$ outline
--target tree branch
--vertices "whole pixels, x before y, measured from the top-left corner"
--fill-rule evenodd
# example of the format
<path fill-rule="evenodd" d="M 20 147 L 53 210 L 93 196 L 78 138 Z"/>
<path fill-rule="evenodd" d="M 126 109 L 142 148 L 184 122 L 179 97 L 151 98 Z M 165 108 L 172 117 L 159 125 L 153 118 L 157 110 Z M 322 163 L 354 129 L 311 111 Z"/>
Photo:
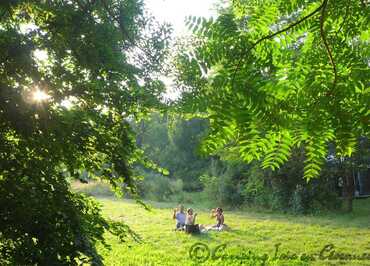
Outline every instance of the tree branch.
<path fill-rule="evenodd" d="M 129 42 L 131 42 L 131 44 L 134 44 L 134 41 L 131 39 L 129 34 L 120 21 L 112 12 L 109 7 L 106 1 L 104 0 L 102 2 L 104 6 L 104 8 L 109 15 L 113 20 L 113 21 L 117 23 L 119 28 L 121 31 L 124 37 L 126 37 Z"/>
<path fill-rule="evenodd" d="M 337 36 L 340 32 L 347 20 L 349 12 L 350 5 L 347 5 L 346 10 L 345 17 L 344 15 L 343 21 L 337 31 L 335 35 L 337 39 Z"/>
<path fill-rule="evenodd" d="M 366 8 L 366 4 L 364 0 L 360 0 L 361 4 L 363 8 Z"/>
<path fill-rule="evenodd" d="M 233 86 L 236 74 L 238 72 L 242 62 L 245 54 L 250 54 L 251 51 L 260 43 L 265 40 L 267 40 L 271 39 L 277 35 L 278 35 L 291 29 L 313 16 L 320 11 L 323 7 L 326 1 L 324 1 L 321 5 L 312 12 L 302 18 L 282 29 L 276 32 L 269 35 L 267 35 L 254 42 L 248 50 L 242 54 L 239 60 L 235 70 L 233 76 L 231 84 L 233 88 Z"/>
<path fill-rule="evenodd" d="M 136 41 L 131 37 L 129 33 L 126 29 L 122 24 L 119 18 L 116 16 L 114 14 L 110 9 L 106 1 L 107 0 L 103 0 L 102 2 L 104 6 L 104 8 L 111 18 L 112 18 L 113 22 L 116 22 L 124 38 L 125 37 L 129 43 L 137 48 L 142 52 L 148 56 L 152 56 L 146 52 L 144 48 L 140 46 L 138 42 L 134 42 Z"/>
<path fill-rule="evenodd" d="M 334 74 L 333 87 L 334 88 L 335 88 L 337 80 L 337 72 L 336 65 L 334 61 L 332 53 L 328 44 L 324 30 L 325 14 L 326 9 L 328 1 L 329 0 L 324 0 L 320 18 L 320 34 L 324 44 L 326 50 L 330 60 L 330 62 L 332 66 Z"/>
<path fill-rule="evenodd" d="M 287 31 L 313 16 L 323 8 L 325 1 L 319 6 L 319 7 L 309 14 L 299 20 L 284 28 L 272 34 L 265 36 L 258 40 L 253 44 L 249 50 L 249 51 L 255 48 L 255 46 L 256 46 L 263 41 L 269 39 L 271 39 L 277 35 Z"/>

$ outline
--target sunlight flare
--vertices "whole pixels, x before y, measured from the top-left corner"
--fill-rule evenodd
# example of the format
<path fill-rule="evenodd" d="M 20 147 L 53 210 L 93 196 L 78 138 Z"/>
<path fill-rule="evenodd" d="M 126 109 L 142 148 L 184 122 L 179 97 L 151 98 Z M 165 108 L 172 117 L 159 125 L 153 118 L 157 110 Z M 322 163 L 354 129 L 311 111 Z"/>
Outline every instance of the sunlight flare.
<path fill-rule="evenodd" d="M 49 56 L 48 58 L 48 54 L 46 50 L 44 50 L 36 49 L 33 53 L 33 54 L 36 59 L 40 61 L 44 61 L 48 60 Z"/>
<path fill-rule="evenodd" d="M 33 92 L 33 100 L 37 102 L 42 102 L 47 100 L 51 98 L 51 96 L 49 95 L 44 91 L 37 89 Z"/>

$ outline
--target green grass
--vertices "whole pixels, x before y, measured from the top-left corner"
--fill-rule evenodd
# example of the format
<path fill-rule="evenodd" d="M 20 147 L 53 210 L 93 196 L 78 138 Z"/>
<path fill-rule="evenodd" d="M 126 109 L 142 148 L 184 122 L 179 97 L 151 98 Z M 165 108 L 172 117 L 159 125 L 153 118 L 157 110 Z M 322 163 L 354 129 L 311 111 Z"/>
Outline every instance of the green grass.
<path fill-rule="evenodd" d="M 99 245 L 98 249 L 105 259 L 105 265 L 141 265 L 200 265 L 200 262 L 194 261 L 189 257 L 189 250 L 192 245 L 198 242 L 208 245 L 211 250 L 222 244 L 227 244 L 224 253 L 228 257 L 216 260 L 209 259 L 201 265 L 262 265 L 261 260 L 245 260 L 234 258 L 243 254 L 243 250 L 249 250 L 261 256 L 266 253 L 273 258 L 276 243 L 281 243 L 280 253 L 312 254 L 317 253 L 327 244 L 334 244 L 336 252 L 356 254 L 370 253 L 370 207 L 370 200 L 356 200 L 354 212 L 350 214 L 330 214 L 318 216 L 298 216 L 268 212 L 236 211 L 225 211 L 225 222 L 233 229 L 228 232 L 211 232 L 198 236 L 188 235 L 182 232 L 173 232 L 174 222 L 171 216 L 174 205 L 167 203 L 151 203 L 153 207 L 152 211 L 147 211 L 136 203 L 128 200 L 119 200 L 112 198 L 98 198 L 102 205 L 104 215 L 112 219 L 122 221 L 127 224 L 142 237 L 142 243 L 129 242 L 123 244 L 107 233 L 106 238 L 112 249 L 108 250 Z M 335 261 L 321 260 L 307 262 L 296 260 L 270 260 L 265 265 L 370 265 L 370 255 L 368 260 Z M 185 207 L 194 207 L 199 217 L 198 222 L 202 224 L 213 224 L 214 220 L 210 218 L 208 210 L 200 209 L 193 205 Z"/>

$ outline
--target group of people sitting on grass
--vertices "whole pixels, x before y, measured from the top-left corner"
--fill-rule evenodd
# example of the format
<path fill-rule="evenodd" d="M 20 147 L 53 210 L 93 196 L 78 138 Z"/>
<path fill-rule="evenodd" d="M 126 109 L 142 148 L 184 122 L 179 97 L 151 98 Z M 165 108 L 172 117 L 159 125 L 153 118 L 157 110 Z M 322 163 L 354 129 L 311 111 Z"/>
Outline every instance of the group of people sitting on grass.
<path fill-rule="evenodd" d="M 212 225 L 206 225 L 196 224 L 197 213 L 194 213 L 193 209 L 189 208 L 185 214 L 184 205 L 179 205 L 173 212 L 173 217 L 176 221 L 176 229 L 174 230 L 184 231 L 188 233 L 204 233 L 210 230 L 221 231 L 229 229 L 224 222 L 224 217 L 222 208 L 219 207 L 211 210 L 211 217 L 216 219 L 216 224 Z"/>

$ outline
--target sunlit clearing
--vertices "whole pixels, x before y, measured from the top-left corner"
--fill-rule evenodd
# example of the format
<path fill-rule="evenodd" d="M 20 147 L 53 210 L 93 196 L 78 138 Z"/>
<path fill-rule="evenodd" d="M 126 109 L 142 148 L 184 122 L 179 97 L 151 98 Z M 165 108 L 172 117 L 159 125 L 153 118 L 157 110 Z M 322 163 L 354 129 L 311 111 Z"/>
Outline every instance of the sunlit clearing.
<path fill-rule="evenodd" d="M 74 106 L 78 106 L 79 105 L 79 101 L 78 98 L 77 98 L 73 96 L 68 96 L 70 97 L 65 98 L 61 101 L 59 105 L 64 108 L 68 110 L 74 107 Z"/>
<path fill-rule="evenodd" d="M 67 99 L 65 100 L 63 100 L 60 105 L 67 109 L 68 109 L 72 108 L 73 104 L 71 100 Z"/>
<path fill-rule="evenodd" d="M 41 61 L 45 61 L 49 58 L 48 57 L 47 51 L 43 50 L 36 49 L 33 53 L 34 56 L 37 60 Z"/>
<path fill-rule="evenodd" d="M 95 108 L 103 114 L 108 114 L 109 112 L 109 108 L 107 106 L 103 105 L 99 105 Z"/>
<path fill-rule="evenodd" d="M 37 102 L 40 102 L 45 101 L 51 98 L 52 97 L 45 92 L 38 89 L 33 92 L 33 100 Z"/>
<path fill-rule="evenodd" d="M 19 25 L 20 31 L 22 34 L 26 34 L 38 28 L 35 24 L 31 23 L 22 23 Z"/>
<path fill-rule="evenodd" d="M 180 98 L 181 94 L 177 89 L 176 91 L 176 87 L 172 78 L 170 77 L 161 77 L 160 79 L 164 84 L 166 88 L 166 90 L 164 94 L 163 95 L 163 100 L 166 101 L 174 101 Z"/>

